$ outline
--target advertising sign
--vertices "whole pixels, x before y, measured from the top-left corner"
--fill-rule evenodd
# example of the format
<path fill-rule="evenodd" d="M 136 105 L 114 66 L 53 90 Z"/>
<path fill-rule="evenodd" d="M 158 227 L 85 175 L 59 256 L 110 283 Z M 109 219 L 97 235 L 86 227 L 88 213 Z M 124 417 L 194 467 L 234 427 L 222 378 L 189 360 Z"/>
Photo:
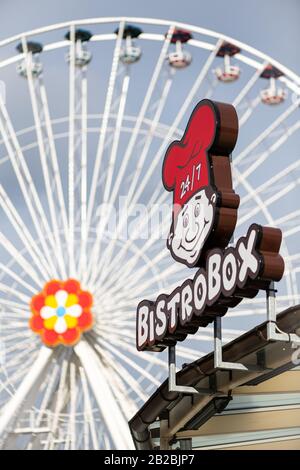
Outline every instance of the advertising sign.
<path fill-rule="evenodd" d="M 284 270 L 284 261 L 279 253 L 282 237 L 280 229 L 252 224 L 245 235 L 229 246 L 236 226 L 239 203 L 239 197 L 233 190 L 231 170 L 231 154 L 236 144 L 238 133 L 238 119 L 235 109 L 232 105 L 205 100 L 201 100 L 193 111 L 181 140 L 172 142 L 167 150 L 163 164 L 162 178 L 165 189 L 173 194 L 172 221 L 167 242 L 167 246 L 174 260 L 184 264 L 190 268 L 199 268 L 194 277 L 185 281 L 172 292 L 160 294 L 156 300 L 142 300 L 137 307 L 137 329 L 136 338 L 138 350 L 160 351 L 185 339 L 187 335 L 195 333 L 199 327 L 205 327 L 217 317 L 225 315 L 229 308 L 233 308 L 241 302 L 243 298 L 254 298 L 259 290 L 268 288 L 271 281 L 278 281 L 282 278 Z"/>

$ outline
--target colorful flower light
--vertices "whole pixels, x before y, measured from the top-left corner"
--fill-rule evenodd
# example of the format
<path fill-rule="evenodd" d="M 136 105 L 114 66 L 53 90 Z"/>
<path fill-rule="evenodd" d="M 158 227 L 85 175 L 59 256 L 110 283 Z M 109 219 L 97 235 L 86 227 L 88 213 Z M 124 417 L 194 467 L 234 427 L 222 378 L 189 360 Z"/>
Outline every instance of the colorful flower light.
<path fill-rule="evenodd" d="M 93 317 L 91 311 L 93 303 L 92 295 L 87 291 L 82 290 L 79 282 L 73 279 L 69 279 L 65 281 L 52 280 L 44 286 L 43 291 L 34 296 L 31 301 L 30 306 L 32 314 L 30 321 L 30 328 L 41 336 L 41 339 L 47 346 L 54 347 L 60 344 L 67 346 L 71 346 L 77 343 L 80 339 L 82 332 L 89 330 L 93 324 Z"/>

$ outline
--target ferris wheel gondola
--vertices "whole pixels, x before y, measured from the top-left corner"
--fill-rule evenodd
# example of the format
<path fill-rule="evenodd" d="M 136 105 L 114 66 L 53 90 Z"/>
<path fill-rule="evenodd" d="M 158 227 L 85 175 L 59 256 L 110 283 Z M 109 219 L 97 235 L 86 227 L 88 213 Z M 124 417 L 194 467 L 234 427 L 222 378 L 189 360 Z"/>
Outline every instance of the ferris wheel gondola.
<path fill-rule="evenodd" d="M 283 88 L 277 87 L 276 80 L 284 75 L 280 70 L 270 64 L 266 66 L 266 67 L 261 74 L 261 78 L 268 79 L 270 84 L 268 88 L 261 91 L 260 95 L 261 99 L 264 104 L 272 105 L 276 105 L 281 103 L 285 100 L 287 96 L 287 91 Z"/>
<path fill-rule="evenodd" d="M 230 61 L 231 57 L 232 57 L 240 52 L 240 48 L 228 42 L 224 42 L 220 47 L 216 56 L 224 58 L 224 68 L 220 68 L 220 67 L 215 70 L 215 74 L 218 80 L 225 83 L 229 83 L 234 81 L 238 79 L 240 75 L 240 68 L 236 65 L 232 65 Z"/>

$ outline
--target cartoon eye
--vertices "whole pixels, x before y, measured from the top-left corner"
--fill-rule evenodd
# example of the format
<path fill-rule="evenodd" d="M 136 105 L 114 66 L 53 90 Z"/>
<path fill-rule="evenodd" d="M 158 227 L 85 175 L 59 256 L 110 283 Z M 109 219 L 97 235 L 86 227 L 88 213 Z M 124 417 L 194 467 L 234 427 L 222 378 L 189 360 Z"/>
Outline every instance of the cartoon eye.
<path fill-rule="evenodd" d="M 189 220 L 188 214 L 185 214 L 184 218 L 183 219 L 183 227 L 186 228 L 187 228 Z"/>
<path fill-rule="evenodd" d="M 198 217 L 200 213 L 200 204 L 196 204 L 194 211 L 195 218 L 196 217 Z"/>

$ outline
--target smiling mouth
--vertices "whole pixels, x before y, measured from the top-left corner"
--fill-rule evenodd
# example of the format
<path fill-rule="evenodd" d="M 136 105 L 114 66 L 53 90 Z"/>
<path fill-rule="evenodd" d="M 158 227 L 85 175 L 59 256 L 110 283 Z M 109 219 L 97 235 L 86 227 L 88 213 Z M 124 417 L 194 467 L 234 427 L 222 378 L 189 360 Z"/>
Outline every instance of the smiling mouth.
<path fill-rule="evenodd" d="M 189 249 L 185 248 L 182 244 L 182 242 L 180 242 L 179 249 L 182 248 L 187 252 L 192 252 L 194 249 L 195 245 L 194 244 L 193 248 Z M 202 229 L 198 237 L 198 239 L 200 238 L 206 226 L 209 222 L 209 220 L 205 220 L 204 218 L 204 224 Z M 195 254 L 190 257 L 194 257 L 196 254 L 195 252 Z"/>

